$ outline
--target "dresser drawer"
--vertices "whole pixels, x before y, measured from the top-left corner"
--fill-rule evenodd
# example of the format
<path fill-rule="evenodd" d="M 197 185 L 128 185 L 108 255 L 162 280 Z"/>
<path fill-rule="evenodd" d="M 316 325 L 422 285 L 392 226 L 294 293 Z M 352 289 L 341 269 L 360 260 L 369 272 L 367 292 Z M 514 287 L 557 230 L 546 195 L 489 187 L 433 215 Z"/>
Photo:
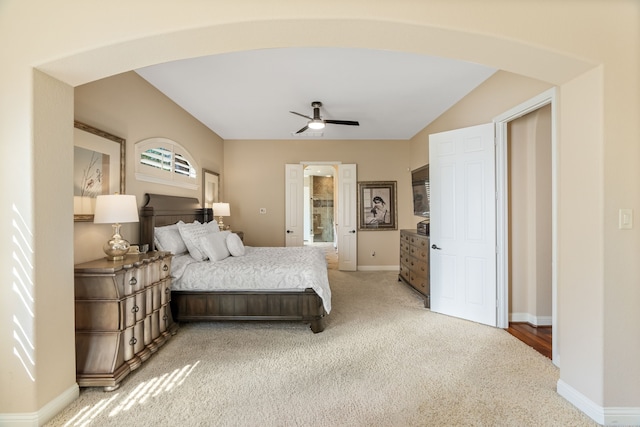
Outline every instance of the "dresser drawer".
<path fill-rule="evenodd" d="M 144 322 L 142 321 L 137 323 L 133 326 L 124 330 L 124 360 L 127 361 L 132 359 L 136 354 L 141 352 L 145 349 L 144 338 Z"/>
<path fill-rule="evenodd" d="M 76 349 L 76 371 L 90 375 L 100 374 L 106 371 L 112 370 L 114 366 L 121 366 L 124 362 L 124 335 L 122 331 L 106 332 L 101 332 L 77 331 L 75 335 Z"/>
<path fill-rule="evenodd" d="M 425 307 L 429 308 L 430 304 L 429 294 L 430 292 L 429 277 L 429 236 L 419 235 L 416 231 L 410 230 L 401 230 L 400 237 L 400 270 L 399 277 L 409 285 L 425 297 Z"/>
<path fill-rule="evenodd" d="M 158 263 L 158 266 L 160 274 L 160 279 L 164 279 L 169 277 L 170 276 L 171 266 L 171 262 L 172 258 L 170 257 L 165 257 L 161 259 L 160 259 Z"/>
<path fill-rule="evenodd" d="M 400 267 L 400 275 L 403 279 L 409 283 L 411 282 L 411 271 L 407 264 L 401 262 Z"/>
<path fill-rule="evenodd" d="M 427 260 L 429 255 L 428 250 L 427 250 L 422 247 L 420 247 L 412 246 L 410 252 L 412 256 L 419 260 L 427 262 L 425 261 Z"/>
<path fill-rule="evenodd" d="M 420 275 L 413 273 L 411 275 L 411 280 L 410 282 L 413 287 L 421 293 L 427 295 L 429 294 L 429 289 L 428 280 L 424 275 Z"/>
<path fill-rule="evenodd" d="M 117 300 L 75 300 L 75 327 L 77 331 L 117 331 L 123 328 L 125 321 L 123 315 L 124 311 L 122 302 Z"/>

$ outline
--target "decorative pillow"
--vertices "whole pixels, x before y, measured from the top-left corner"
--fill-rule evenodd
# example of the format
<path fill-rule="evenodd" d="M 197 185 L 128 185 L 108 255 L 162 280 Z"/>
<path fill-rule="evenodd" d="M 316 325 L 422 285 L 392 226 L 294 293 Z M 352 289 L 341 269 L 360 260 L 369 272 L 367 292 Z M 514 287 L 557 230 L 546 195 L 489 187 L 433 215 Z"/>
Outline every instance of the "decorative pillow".
<path fill-rule="evenodd" d="M 214 262 L 223 260 L 231 255 L 227 247 L 226 240 L 228 234 L 232 234 L 228 231 L 225 231 L 217 233 L 210 233 L 200 238 L 200 242 L 202 247 L 203 252 L 208 259 Z"/>
<path fill-rule="evenodd" d="M 200 238 L 208 234 L 217 233 L 219 232 L 219 228 L 217 222 L 213 221 L 205 224 L 194 223 L 188 224 L 178 224 L 178 230 L 192 258 L 193 258 L 197 261 L 203 261 L 206 257 L 202 250 Z"/>
<path fill-rule="evenodd" d="M 182 238 L 178 229 L 178 224 L 184 224 L 180 220 L 178 223 L 167 226 L 159 227 L 154 227 L 154 241 L 158 250 L 171 252 L 175 255 L 179 255 L 187 252 L 187 248 Z"/>
<path fill-rule="evenodd" d="M 245 248 L 243 243 L 241 239 L 237 234 L 233 233 L 229 233 L 226 237 L 226 243 L 228 250 L 232 256 L 238 257 L 239 256 L 243 256 L 245 253 Z"/>

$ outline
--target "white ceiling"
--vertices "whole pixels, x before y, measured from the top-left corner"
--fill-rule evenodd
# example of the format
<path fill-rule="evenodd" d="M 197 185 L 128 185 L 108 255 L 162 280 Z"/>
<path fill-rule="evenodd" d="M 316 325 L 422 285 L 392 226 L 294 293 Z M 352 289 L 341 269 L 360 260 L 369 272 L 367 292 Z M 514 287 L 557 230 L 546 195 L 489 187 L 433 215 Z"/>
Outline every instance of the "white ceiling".
<path fill-rule="evenodd" d="M 344 139 L 409 139 L 494 73 L 496 69 L 456 60 L 389 51 L 340 48 L 285 48 L 236 52 L 164 63 L 136 70 L 146 80 L 224 139 L 299 139 L 303 138 Z M 294 133 L 306 125 L 306 119 L 288 112 L 292 110 L 312 117 L 312 101 L 322 101 L 321 117 L 326 119 L 359 121 L 360 126 L 328 124 L 323 131 L 300 134 Z"/>

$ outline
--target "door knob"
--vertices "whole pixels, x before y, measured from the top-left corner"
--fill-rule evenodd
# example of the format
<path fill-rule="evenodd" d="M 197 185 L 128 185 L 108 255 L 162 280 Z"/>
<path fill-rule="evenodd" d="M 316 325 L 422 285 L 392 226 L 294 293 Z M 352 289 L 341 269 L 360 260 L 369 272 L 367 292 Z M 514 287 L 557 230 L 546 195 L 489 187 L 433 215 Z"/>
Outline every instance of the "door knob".
<path fill-rule="evenodd" d="M 286 233 L 293 233 L 293 231 L 291 230 L 286 230 Z"/>
<path fill-rule="evenodd" d="M 356 233 L 356 231 L 355 230 L 351 230 L 351 231 L 348 232 L 350 233 Z"/>
<path fill-rule="evenodd" d="M 431 247 L 432 249 L 436 250 L 440 250 L 442 249 L 435 244 L 434 243 Z"/>

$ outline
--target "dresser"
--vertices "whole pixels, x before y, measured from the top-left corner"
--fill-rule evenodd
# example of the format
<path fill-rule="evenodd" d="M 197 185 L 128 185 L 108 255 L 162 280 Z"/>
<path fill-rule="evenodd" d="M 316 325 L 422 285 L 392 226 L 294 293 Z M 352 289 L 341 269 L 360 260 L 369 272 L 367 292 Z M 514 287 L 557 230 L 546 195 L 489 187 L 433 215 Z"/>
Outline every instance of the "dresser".
<path fill-rule="evenodd" d="M 430 307 L 429 261 L 429 236 L 419 234 L 414 230 L 400 230 L 400 269 L 399 280 L 404 282 L 412 287 L 424 297 L 426 309 Z"/>
<path fill-rule="evenodd" d="M 168 252 L 151 252 L 144 254 L 129 255 L 120 261 L 110 261 L 104 258 L 76 265 L 74 282 L 75 294 L 76 366 L 76 378 L 79 386 L 98 386 L 110 391 L 117 389 L 121 381 L 132 371 L 136 369 L 165 343 L 168 338 L 175 333 L 177 326 L 173 321 L 170 308 L 171 262 L 172 254 Z"/>

